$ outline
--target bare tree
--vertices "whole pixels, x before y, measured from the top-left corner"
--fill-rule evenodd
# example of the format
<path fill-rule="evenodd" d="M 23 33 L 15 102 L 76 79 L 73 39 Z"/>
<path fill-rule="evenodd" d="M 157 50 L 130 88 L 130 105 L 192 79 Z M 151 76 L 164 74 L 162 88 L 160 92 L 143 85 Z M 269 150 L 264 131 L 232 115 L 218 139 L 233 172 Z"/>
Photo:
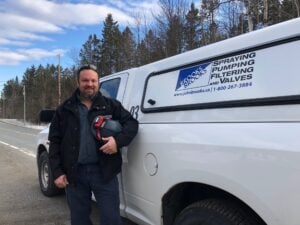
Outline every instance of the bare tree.
<path fill-rule="evenodd" d="M 222 29 L 222 33 L 224 33 L 228 38 L 233 37 L 242 33 L 244 33 L 244 5 L 242 2 L 236 1 L 230 1 L 228 2 L 224 2 L 220 5 L 219 10 L 219 17 L 221 18 L 219 22 L 218 22 L 221 29 Z"/>
<path fill-rule="evenodd" d="M 297 17 L 300 17 L 300 1 L 298 0 L 293 0 L 295 7 L 296 7 Z"/>
<path fill-rule="evenodd" d="M 80 64 L 80 56 L 79 58 L 80 50 L 77 48 L 73 48 L 69 50 L 67 54 L 68 56 L 73 62 L 75 66 L 79 66 Z"/>
<path fill-rule="evenodd" d="M 269 5 L 269 1 L 267 0 L 263 0 L 264 9 L 263 20 L 264 24 L 267 24 L 268 22 L 268 15 Z"/>
<path fill-rule="evenodd" d="M 255 7 L 255 2 L 251 0 L 244 0 L 245 5 L 246 9 L 246 12 L 248 24 L 248 28 L 249 32 L 253 31 L 254 29 L 254 21 L 256 16 L 255 15 L 256 13 L 254 9 Z"/>
<path fill-rule="evenodd" d="M 187 0 L 159 0 L 159 4 L 162 11 L 157 15 L 155 17 L 158 26 L 160 38 L 164 41 L 164 45 L 166 46 L 165 52 L 165 56 L 171 56 L 182 52 L 184 45 L 184 37 L 183 33 L 184 31 L 185 17 L 189 6 Z"/>

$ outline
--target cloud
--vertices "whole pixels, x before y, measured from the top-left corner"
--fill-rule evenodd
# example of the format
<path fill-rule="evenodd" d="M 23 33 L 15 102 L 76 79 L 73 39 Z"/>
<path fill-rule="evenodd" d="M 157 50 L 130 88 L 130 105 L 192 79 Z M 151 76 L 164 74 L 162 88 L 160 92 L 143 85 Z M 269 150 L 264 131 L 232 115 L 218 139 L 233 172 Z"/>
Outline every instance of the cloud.
<path fill-rule="evenodd" d="M 38 20 L 42 20 L 45 22 L 51 23 L 53 25 L 66 28 L 79 25 L 94 25 L 99 23 L 104 20 L 108 13 L 113 14 L 116 20 L 121 24 L 125 24 L 129 22 L 132 22 L 132 18 L 119 9 L 102 4 L 88 3 L 68 3 L 70 2 L 60 3 L 51 1 L 43 0 L 6 0 L 5 5 L 10 8 L 11 8 L 10 12 L 16 14 L 21 14 L 27 17 Z"/>
<path fill-rule="evenodd" d="M 0 65 L 17 65 L 21 63 L 26 61 L 39 60 L 50 57 L 56 56 L 59 54 L 64 55 L 65 51 L 61 49 L 55 49 L 51 51 L 50 51 L 43 49 L 36 48 L 32 48 L 30 49 L 18 49 L 14 51 L 7 49 L 0 49 Z"/>
<path fill-rule="evenodd" d="M 104 20 L 108 13 L 111 13 L 120 24 L 127 24 L 133 22 L 133 18 L 117 8 L 105 4 L 87 3 L 75 3 L 67 2 L 59 3 L 54 1 L 42 0 L 5 0 L 0 2 L 0 18 L 6 18 L 0 20 L 0 38 L 4 38 L 8 39 L 34 41 L 32 40 L 47 41 L 51 40 L 45 36 L 46 34 L 63 33 L 65 29 L 74 28 L 81 26 L 100 24 Z M 12 41 L 8 44 L 12 44 L 17 43 Z M 7 42 L 1 42 L 2 45 Z"/>
<path fill-rule="evenodd" d="M 149 11 L 157 9 L 157 0 L 131 0 L 127 1 L 115 0 L 61 0 L 0 0 L 0 31 L 0 48 L 0 65 L 16 65 L 25 61 L 46 58 L 57 54 L 58 49 L 52 50 L 43 49 L 38 45 L 42 41 L 55 43 L 55 38 L 52 34 L 59 34 L 63 35 L 69 29 L 78 29 L 82 26 L 97 25 L 101 25 L 110 12 L 115 20 L 121 25 L 135 25 L 134 13 L 140 11 L 144 17 Z M 8 49 L 3 50 L 6 46 Z M 31 47 L 28 49 L 25 47 Z"/>
<path fill-rule="evenodd" d="M 26 59 L 27 58 L 23 55 L 15 52 L 4 51 L 0 51 L 0 65 L 15 65 L 22 61 L 25 61 Z"/>
<path fill-rule="evenodd" d="M 60 55 L 64 54 L 65 51 L 61 49 L 55 49 L 49 52 L 50 51 L 45 51 L 44 49 L 34 48 L 30 49 L 18 49 L 17 51 L 23 55 L 27 58 L 33 60 L 37 60 L 48 57 L 57 56 L 59 53 Z"/>
<path fill-rule="evenodd" d="M 18 46 L 22 47 L 29 46 L 32 44 L 29 42 L 21 41 L 17 41 L 11 40 L 4 38 L 0 38 L 0 46 L 3 45 L 11 45 Z"/>
<path fill-rule="evenodd" d="M 149 0 L 145 1 L 137 0 L 126 1 L 122 0 L 107 0 L 108 4 L 121 10 L 125 12 L 129 15 L 133 15 L 133 17 L 136 17 L 136 15 L 142 15 L 144 19 L 149 20 L 149 21 L 153 19 L 152 13 L 157 12 L 160 10 L 158 3 L 158 0 Z"/>
<path fill-rule="evenodd" d="M 26 32 L 14 29 L 3 29 L 3 34 L 0 34 L 0 38 L 3 37 L 9 38 L 13 40 L 20 40 L 37 41 L 51 41 L 52 39 L 47 37 L 47 36 L 35 34 L 31 32 Z"/>
<path fill-rule="evenodd" d="M 9 13 L 0 13 L 0 17 L 6 19 L 1 20 L 0 24 L 0 28 L 9 29 L 7 28 L 18 30 L 36 32 L 41 33 L 45 32 L 47 33 L 54 32 L 58 32 L 62 31 L 62 29 L 56 25 L 51 23 L 51 22 L 40 20 L 21 15 L 17 15 Z"/>

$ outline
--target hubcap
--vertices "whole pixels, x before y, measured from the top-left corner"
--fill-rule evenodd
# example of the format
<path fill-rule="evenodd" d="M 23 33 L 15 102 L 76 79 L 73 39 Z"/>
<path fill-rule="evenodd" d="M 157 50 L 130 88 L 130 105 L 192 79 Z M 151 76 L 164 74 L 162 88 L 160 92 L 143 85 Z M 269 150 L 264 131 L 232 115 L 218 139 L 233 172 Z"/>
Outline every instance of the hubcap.
<path fill-rule="evenodd" d="M 44 188 L 47 188 L 48 187 L 49 175 L 49 168 L 47 162 L 43 162 L 41 166 L 41 177 L 42 183 Z"/>

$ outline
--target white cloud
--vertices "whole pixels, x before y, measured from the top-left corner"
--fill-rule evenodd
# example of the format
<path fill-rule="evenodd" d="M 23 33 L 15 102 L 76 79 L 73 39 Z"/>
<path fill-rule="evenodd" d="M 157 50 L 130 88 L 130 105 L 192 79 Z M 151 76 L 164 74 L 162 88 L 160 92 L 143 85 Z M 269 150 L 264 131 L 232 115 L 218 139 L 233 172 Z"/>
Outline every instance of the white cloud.
<path fill-rule="evenodd" d="M 104 4 L 86 3 L 73 3 L 65 2 L 61 3 L 45 0 L 5 0 L 0 2 L 0 18 L 6 18 L 0 20 L 0 38 L 13 39 L 16 41 L 32 41 L 36 40 L 43 41 L 47 41 L 51 40 L 44 35 L 51 33 L 62 33 L 65 29 L 78 27 L 80 26 L 100 24 L 104 20 L 108 13 L 111 13 L 120 24 L 125 24 L 132 23 L 133 21 L 132 17 L 126 14 L 119 9 Z M 11 41 L 5 42 L 1 41 L 0 45 L 8 44 L 12 45 L 18 43 Z"/>
<path fill-rule="evenodd" d="M 115 19 L 121 24 L 127 23 L 132 21 L 132 18 L 124 13 L 122 10 L 117 9 L 114 7 L 110 7 L 104 4 L 86 3 L 59 3 L 51 1 L 43 0 L 6 0 L 5 3 L 7 7 L 11 8 L 10 12 L 12 13 L 21 14 L 34 19 L 39 20 L 43 20 L 44 22 L 48 22 L 60 27 L 70 27 L 80 25 L 92 25 L 100 23 L 107 15 L 109 13 L 113 14 Z"/>
<path fill-rule="evenodd" d="M 102 24 L 108 13 L 112 14 L 115 21 L 122 25 L 135 25 L 134 15 L 139 11 L 142 16 L 150 15 L 152 10 L 157 9 L 157 0 L 131 0 L 127 1 L 115 0 L 99 0 L 95 1 L 87 0 L 0 0 L 0 65 L 16 65 L 25 61 L 41 59 L 57 55 L 57 50 L 49 50 L 38 48 L 36 43 L 42 41 L 51 41 L 55 43 L 53 34 L 59 33 L 62 35 L 69 29 L 79 28 L 83 26 Z M 23 49 L 15 49 L 15 48 L 23 47 Z M 51 34 L 51 38 L 47 37 Z M 25 49 L 30 46 L 32 48 Z M 4 51 L 3 47 L 7 47 Z"/>
<path fill-rule="evenodd" d="M 30 42 L 18 41 L 11 40 L 4 38 L 0 38 L 0 46 L 3 45 L 11 45 L 23 47 L 28 46 L 32 45 L 31 44 Z"/>
<path fill-rule="evenodd" d="M 153 19 L 152 13 L 157 13 L 160 9 L 158 4 L 158 0 L 149 0 L 145 1 L 137 0 L 126 1 L 122 0 L 108 0 L 108 3 L 112 6 L 116 7 L 121 10 L 124 11 L 129 15 L 134 15 L 133 17 L 138 14 L 142 15 L 144 19 L 151 20 Z"/>
<path fill-rule="evenodd" d="M 61 54 L 61 56 L 64 52 L 64 50 L 60 49 L 56 49 L 51 51 L 47 51 L 43 49 L 35 48 L 31 48 L 33 49 L 18 49 L 18 52 L 25 56 L 26 58 L 34 60 L 37 60 L 48 57 L 57 56 L 59 54 Z"/>
<path fill-rule="evenodd" d="M 17 65 L 21 63 L 26 61 L 39 60 L 50 57 L 56 56 L 59 54 L 64 55 L 65 51 L 61 49 L 55 49 L 51 51 L 46 50 L 37 48 L 33 48 L 29 49 L 18 49 L 14 51 L 6 49 L 0 49 L 0 65 Z"/>
<path fill-rule="evenodd" d="M 21 62 L 26 60 L 26 57 L 23 55 L 16 52 L 2 51 L 0 51 L 0 65 L 15 65 Z"/>
<path fill-rule="evenodd" d="M 20 40 L 37 41 L 35 40 L 42 41 L 49 41 L 53 40 L 47 37 L 47 36 L 35 34 L 31 32 L 26 32 L 14 29 L 2 29 L 3 32 L 0 36 L 12 39 L 13 40 Z"/>
<path fill-rule="evenodd" d="M 6 19 L 1 20 L 0 24 L 0 28 L 9 28 L 17 30 L 27 31 L 43 33 L 41 32 L 58 32 L 62 31 L 62 29 L 54 24 L 53 24 L 49 22 L 28 17 L 21 15 L 17 15 L 9 13 L 0 13 L 0 17 Z"/>

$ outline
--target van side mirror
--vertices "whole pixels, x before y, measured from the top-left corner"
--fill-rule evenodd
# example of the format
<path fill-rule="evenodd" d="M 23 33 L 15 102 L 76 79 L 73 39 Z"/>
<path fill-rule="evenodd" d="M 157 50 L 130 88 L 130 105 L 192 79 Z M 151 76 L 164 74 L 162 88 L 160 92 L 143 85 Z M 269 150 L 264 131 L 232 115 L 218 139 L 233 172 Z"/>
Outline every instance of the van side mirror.
<path fill-rule="evenodd" d="M 49 123 L 51 122 L 53 117 L 55 113 L 55 110 L 51 109 L 44 109 L 46 110 L 41 110 L 39 114 L 39 122 L 42 123 Z"/>

